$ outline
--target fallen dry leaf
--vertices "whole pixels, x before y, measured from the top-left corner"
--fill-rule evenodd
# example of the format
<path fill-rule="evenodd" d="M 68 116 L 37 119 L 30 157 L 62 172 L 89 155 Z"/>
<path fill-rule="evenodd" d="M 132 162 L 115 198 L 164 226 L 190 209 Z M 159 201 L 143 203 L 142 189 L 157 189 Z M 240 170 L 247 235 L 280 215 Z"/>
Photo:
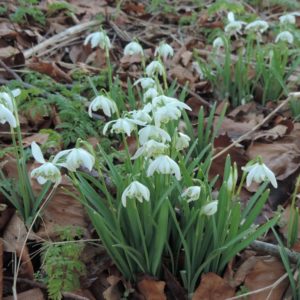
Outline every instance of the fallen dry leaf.
<path fill-rule="evenodd" d="M 196 79 L 192 72 L 185 68 L 179 65 L 177 65 L 177 66 L 173 68 L 168 72 L 170 77 L 177 80 L 180 84 L 186 84 L 186 82 L 189 82 L 191 84 L 193 84 L 194 83 Z"/>
<path fill-rule="evenodd" d="M 110 285 L 103 293 L 103 298 L 106 300 L 117 300 L 121 299 L 122 295 L 120 289 L 118 288 L 118 284 L 121 280 L 121 278 L 117 276 L 112 275 L 108 277 L 107 276 L 107 281 Z"/>
<path fill-rule="evenodd" d="M 42 292 L 39 288 L 35 288 L 18 294 L 18 300 L 45 300 L 44 294 Z M 9 297 L 4 297 L 3 300 L 14 300 L 14 297 L 12 296 L 7 296 Z"/>
<path fill-rule="evenodd" d="M 145 278 L 138 282 L 138 289 L 141 294 L 145 297 L 145 300 L 165 300 L 167 299 L 164 291 L 166 283 L 162 281 L 157 281 L 153 279 Z"/>

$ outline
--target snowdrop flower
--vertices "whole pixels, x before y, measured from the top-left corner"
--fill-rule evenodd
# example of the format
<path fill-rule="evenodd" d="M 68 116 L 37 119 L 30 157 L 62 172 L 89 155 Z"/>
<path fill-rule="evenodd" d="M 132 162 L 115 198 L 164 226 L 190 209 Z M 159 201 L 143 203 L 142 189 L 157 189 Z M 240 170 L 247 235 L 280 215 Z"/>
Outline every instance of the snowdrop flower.
<path fill-rule="evenodd" d="M 148 188 L 144 185 L 137 181 L 133 181 L 124 191 L 122 194 L 121 199 L 122 204 L 125 208 L 127 203 L 127 198 L 132 199 L 136 199 L 140 202 L 141 202 L 142 204 L 143 200 L 149 201 L 150 199 L 150 192 Z"/>
<path fill-rule="evenodd" d="M 166 155 L 160 155 L 152 161 L 151 162 L 148 167 L 147 171 L 147 175 L 148 177 L 152 176 L 155 172 L 163 174 L 174 174 L 177 180 L 181 180 L 181 176 L 180 169 L 177 163 L 168 156 Z"/>
<path fill-rule="evenodd" d="M 257 183 L 260 183 L 266 180 L 270 181 L 274 188 L 277 188 L 278 186 L 275 175 L 274 174 L 266 165 L 260 162 L 247 166 L 243 167 L 242 166 L 242 170 L 248 173 L 246 180 L 247 187 L 249 187 L 253 181 Z"/>
<path fill-rule="evenodd" d="M 280 41 L 286 42 L 290 44 L 293 44 L 294 40 L 293 34 L 288 31 L 284 31 L 280 33 L 276 36 L 275 43 L 278 43 Z"/>
<path fill-rule="evenodd" d="M 164 130 L 156 126 L 150 125 L 148 125 L 141 129 L 140 129 L 138 133 L 139 137 L 139 141 L 141 145 L 145 144 L 148 140 L 152 139 L 160 141 L 164 143 L 166 142 L 170 142 L 171 140 L 171 138 L 169 134 Z"/>
<path fill-rule="evenodd" d="M 12 112 L 6 107 L 2 104 L 0 104 L 0 122 L 1 124 L 5 124 L 6 122 L 11 126 L 9 127 L 16 128 L 17 126 L 17 124 L 16 119 Z"/>
<path fill-rule="evenodd" d="M 61 175 L 60 171 L 57 166 L 53 163 L 45 161 L 44 157 L 40 148 L 35 142 L 32 142 L 31 146 L 32 154 L 35 160 L 43 165 L 39 166 L 41 167 L 36 168 L 31 171 L 31 177 L 32 177 L 36 178 L 39 184 L 43 184 L 47 182 L 48 180 L 54 183 L 60 183 L 61 179 Z"/>
<path fill-rule="evenodd" d="M 15 89 L 9 92 L 12 94 L 10 94 L 6 92 L 0 92 L 0 100 L 12 113 L 14 109 L 13 99 L 21 94 L 21 90 L 19 89 Z"/>
<path fill-rule="evenodd" d="M 177 107 L 172 105 L 173 104 L 168 104 L 158 109 L 153 113 L 154 117 L 155 125 L 159 127 L 161 126 L 161 123 L 167 124 L 170 120 L 176 120 L 180 118 L 181 116 L 181 112 Z"/>
<path fill-rule="evenodd" d="M 152 101 L 153 99 L 154 98 L 158 96 L 159 94 L 156 88 L 154 87 L 149 88 L 144 94 L 143 97 L 143 101 L 146 102 L 150 100 Z"/>
<path fill-rule="evenodd" d="M 116 103 L 107 97 L 100 95 L 93 99 L 94 100 L 90 103 L 88 111 L 89 116 L 92 117 L 92 111 L 96 111 L 100 109 L 102 109 L 104 113 L 107 117 L 111 117 L 111 115 L 117 111 L 117 108 Z"/>
<path fill-rule="evenodd" d="M 200 80 L 204 80 L 205 79 L 205 75 L 201 66 L 198 62 L 193 62 L 192 64 L 192 68 L 198 75 Z"/>
<path fill-rule="evenodd" d="M 224 31 L 230 35 L 235 35 L 237 33 L 241 33 L 242 26 L 246 24 L 245 22 L 240 21 L 236 21 L 235 18 L 234 14 L 231 12 L 229 12 L 227 16 L 229 23 L 225 26 Z"/>
<path fill-rule="evenodd" d="M 192 110 L 188 105 L 183 102 L 180 101 L 175 98 L 166 96 L 165 95 L 161 95 L 154 98 L 153 97 L 152 103 L 153 107 L 156 107 L 170 105 L 178 109 L 181 109 Z"/>
<path fill-rule="evenodd" d="M 134 42 L 131 42 L 125 46 L 124 51 L 124 55 L 130 55 L 128 56 L 139 54 L 143 56 L 144 54 L 144 52 L 142 47 L 138 42 L 132 41 Z"/>
<path fill-rule="evenodd" d="M 181 195 L 182 198 L 188 198 L 187 203 L 198 200 L 200 196 L 201 188 L 200 186 L 191 186 L 184 190 L 184 191 Z"/>
<path fill-rule="evenodd" d="M 175 147 L 177 151 L 180 151 L 188 147 L 189 145 L 190 140 L 191 140 L 189 136 L 180 132 L 179 131 L 179 135 L 177 139 L 176 138 L 176 142 Z"/>
<path fill-rule="evenodd" d="M 129 112 L 130 116 L 131 114 L 132 119 L 140 121 L 144 123 L 144 124 L 149 123 L 153 120 L 152 119 L 148 112 L 143 109 L 144 110 L 134 110 Z"/>
<path fill-rule="evenodd" d="M 204 206 L 203 207 L 201 211 L 203 215 L 204 214 L 208 216 L 210 216 L 216 213 L 218 208 L 218 200 L 215 200 L 209 203 Z"/>
<path fill-rule="evenodd" d="M 139 148 L 137 150 L 133 157 L 131 158 L 132 160 L 136 159 L 141 156 L 143 156 L 147 158 L 154 157 L 163 154 L 165 151 L 169 146 L 163 143 L 155 141 L 156 140 L 150 140 L 145 143 Z"/>
<path fill-rule="evenodd" d="M 266 21 L 262 20 L 257 20 L 248 24 L 245 28 L 245 30 L 250 31 L 252 31 L 262 33 L 266 31 L 269 27 L 269 25 Z"/>
<path fill-rule="evenodd" d="M 98 46 L 102 49 L 110 49 L 111 47 L 110 39 L 104 31 L 99 31 L 101 32 L 96 32 L 89 34 L 86 38 L 84 42 L 84 45 L 86 45 L 90 43 L 92 48 L 94 48 Z"/>
<path fill-rule="evenodd" d="M 174 54 L 174 50 L 170 45 L 166 43 L 163 43 L 158 46 L 160 47 L 157 47 L 154 54 L 155 56 L 158 55 L 164 58 L 165 59 L 169 58 L 167 57 L 172 57 Z"/>
<path fill-rule="evenodd" d="M 78 168 L 82 166 L 91 171 L 95 163 L 95 159 L 94 156 L 84 149 L 80 148 L 74 148 L 72 149 L 64 150 L 60 152 L 54 157 L 53 162 L 54 163 L 61 166 L 66 168 L 70 171 L 75 172 Z M 65 159 L 65 162 L 61 163 L 58 163 L 61 158 Z"/>
<path fill-rule="evenodd" d="M 148 77 L 145 77 L 141 78 L 134 82 L 134 86 L 140 83 L 143 89 L 146 90 L 150 88 L 155 87 L 156 83 L 154 79 Z"/>
<path fill-rule="evenodd" d="M 146 72 L 147 76 L 152 77 L 158 74 L 161 75 L 165 72 L 164 67 L 161 62 L 157 61 L 152 61 L 146 68 Z"/>
<path fill-rule="evenodd" d="M 295 15 L 291 13 L 292 14 L 289 14 L 283 15 L 279 17 L 279 20 L 281 24 L 294 24 L 296 23 L 296 19 Z"/>
<path fill-rule="evenodd" d="M 120 133 L 126 133 L 128 137 L 129 135 L 130 137 L 131 133 L 136 127 L 138 125 L 144 126 L 146 124 L 145 123 L 140 121 L 127 118 L 119 118 L 119 119 L 111 121 L 107 123 L 106 124 L 103 129 L 103 134 L 106 135 L 106 133 L 110 125 L 113 124 L 111 130 L 111 132 Z"/>
<path fill-rule="evenodd" d="M 217 50 L 218 52 L 220 49 L 220 48 L 224 47 L 224 42 L 222 38 L 221 37 L 217 37 L 213 42 L 213 48 Z"/>

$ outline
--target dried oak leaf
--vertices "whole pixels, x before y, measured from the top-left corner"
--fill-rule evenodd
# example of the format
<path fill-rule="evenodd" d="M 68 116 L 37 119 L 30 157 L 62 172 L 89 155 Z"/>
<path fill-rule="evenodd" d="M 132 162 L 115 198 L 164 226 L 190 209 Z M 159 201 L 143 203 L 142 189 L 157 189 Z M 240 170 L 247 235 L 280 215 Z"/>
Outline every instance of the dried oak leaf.
<path fill-rule="evenodd" d="M 169 72 L 169 76 L 174 79 L 178 79 L 176 80 L 181 84 L 186 84 L 186 82 L 189 82 L 191 84 L 193 84 L 194 83 L 196 78 L 195 77 L 192 72 L 185 68 L 179 65 L 175 66 L 177 67 L 172 68 Z"/>
<path fill-rule="evenodd" d="M 216 274 L 214 273 L 208 273 L 203 275 L 202 275 L 200 284 L 196 290 L 193 296 L 192 300 L 224 300 L 228 298 L 233 297 L 235 294 L 235 288 L 231 287 L 228 282 Z"/>
<path fill-rule="evenodd" d="M 164 291 L 166 283 L 162 281 L 157 281 L 153 279 L 149 278 L 144 278 L 138 282 L 138 289 L 140 293 L 144 296 L 145 300 L 165 300 L 167 299 Z"/>

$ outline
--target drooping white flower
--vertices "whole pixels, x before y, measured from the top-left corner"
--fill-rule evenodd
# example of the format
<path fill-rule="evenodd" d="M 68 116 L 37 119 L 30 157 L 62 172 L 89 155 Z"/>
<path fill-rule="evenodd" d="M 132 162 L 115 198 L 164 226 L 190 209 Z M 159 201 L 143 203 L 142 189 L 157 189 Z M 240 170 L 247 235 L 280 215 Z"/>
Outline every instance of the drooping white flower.
<path fill-rule="evenodd" d="M 188 203 L 194 201 L 198 200 L 200 196 L 201 188 L 200 186 L 191 186 L 186 189 L 185 189 L 181 195 L 182 198 L 186 198 Z"/>
<path fill-rule="evenodd" d="M 209 203 L 204 206 L 203 207 L 201 211 L 203 215 L 204 214 L 208 216 L 210 216 L 216 213 L 218 209 L 218 200 L 215 200 Z"/>
<path fill-rule="evenodd" d="M 241 34 L 241 32 L 242 26 L 246 24 L 245 22 L 241 21 L 239 21 L 235 20 L 235 17 L 233 13 L 231 12 L 229 12 L 227 16 L 228 20 L 229 23 L 225 26 L 224 31 L 230 36 L 234 35 L 238 33 Z"/>
<path fill-rule="evenodd" d="M 124 55 L 130 55 L 128 56 L 135 55 L 139 54 L 143 56 L 144 54 L 144 52 L 142 47 L 138 42 L 132 41 L 134 42 L 131 42 L 125 46 L 124 51 Z"/>
<path fill-rule="evenodd" d="M 152 176 L 155 172 L 162 174 L 174 174 L 177 180 L 181 180 L 181 176 L 180 169 L 177 163 L 167 155 L 160 155 L 154 159 L 149 165 L 147 171 L 147 175 L 148 177 Z"/>
<path fill-rule="evenodd" d="M 221 50 L 219 49 L 224 47 L 224 42 L 222 38 L 220 37 L 216 37 L 218 38 L 214 39 L 213 44 L 213 48 L 217 50 L 217 51 Z"/>
<path fill-rule="evenodd" d="M 277 43 L 281 41 L 286 42 L 290 44 L 293 44 L 294 40 L 294 38 L 293 34 L 288 31 L 284 31 L 280 33 L 276 36 L 275 41 L 275 43 Z"/>
<path fill-rule="evenodd" d="M 281 24 L 295 24 L 296 22 L 296 18 L 294 14 L 292 13 L 284 15 L 283 15 L 279 17 L 279 20 Z"/>
<path fill-rule="evenodd" d="M 262 20 L 257 20 L 252 22 L 247 25 L 246 24 L 245 30 L 248 31 L 252 31 L 262 33 L 266 31 L 269 27 L 269 25 L 266 21 Z"/>
<path fill-rule="evenodd" d="M 143 122 L 145 124 L 149 123 L 153 120 L 152 119 L 148 112 L 147 112 L 143 109 L 141 110 L 134 110 L 129 112 L 130 115 L 133 120 L 137 120 Z"/>
<path fill-rule="evenodd" d="M 21 94 L 21 90 L 19 89 L 15 89 L 11 91 L 10 90 L 10 94 L 6 92 L 0 92 L 0 103 L 4 104 L 12 113 L 14 109 L 13 99 Z"/>
<path fill-rule="evenodd" d="M 111 43 L 109 38 L 105 32 L 103 31 L 99 31 L 101 32 L 96 32 L 89 34 L 86 38 L 84 42 L 84 45 L 86 45 L 90 43 L 92 48 L 94 48 L 98 46 L 102 49 L 110 49 L 111 47 Z"/>
<path fill-rule="evenodd" d="M 144 185 L 137 181 L 133 181 L 123 192 L 121 197 L 121 201 L 123 206 L 126 207 L 128 197 L 130 199 L 136 199 L 140 202 L 141 202 L 142 204 L 143 200 L 149 201 L 150 199 L 150 192 L 148 188 Z"/>
<path fill-rule="evenodd" d="M 260 162 L 247 166 L 241 168 L 243 170 L 248 173 L 246 180 L 246 183 L 248 187 L 251 185 L 252 181 L 257 182 L 255 183 L 260 183 L 266 180 L 270 181 L 274 188 L 278 187 L 277 181 L 274 173 L 264 164 Z"/>
<path fill-rule="evenodd" d="M 111 132 L 120 133 L 126 133 L 128 137 L 129 136 L 130 136 L 132 131 L 135 129 L 136 129 L 137 125 L 144 126 L 145 124 L 146 123 L 137 120 L 131 119 L 124 117 L 126 118 L 120 118 L 116 120 L 111 121 L 107 123 L 106 123 L 103 129 L 103 134 L 105 135 L 110 125 L 112 125 L 111 130 Z"/>
<path fill-rule="evenodd" d="M 141 145 L 145 144 L 147 141 L 152 139 L 163 143 L 172 141 L 171 140 L 171 138 L 169 134 L 164 130 L 156 126 L 152 125 L 148 125 L 141 129 L 140 129 L 138 133 L 139 137 L 139 141 Z"/>
<path fill-rule="evenodd" d="M 95 163 L 95 159 L 94 156 L 84 149 L 80 148 L 72 148 L 74 149 L 70 149 L 61 151 L 54 157 L 53 162 L 68 169 L 70 171 L 75 172 L 78 168 L 82 166 L 91 171 Z"/>
<path fill-rule="evenodd" d="M 133 85 L 135 86 L 136 85 L 140 83 L 143 89 L 146 90 L 156 86 L 156 83 L 154 79 L 147 77 L 143 77 L 135 81 Z"/>
<path fill-rule="evenodd" d="M 234 22 L 235 21 L 235 17 L 233 12 L 228 12 L 227 16 L 228 22 Z"/>
<path fill-rule="evenodd" d="M 154 56 L 158 55 L 166 59 L 173 56 L 174 54 L 174 50 L 170 45 L 166 43 L 161 43 L 155 50 Z"/>
<path fill-rule="evenodd" d="M 163 143 L 155 141 L 156 140 L 150 140 L 145 143 L 139 148 L 137 150 L 133 157 L 131 158 L 132 160 L 136 159 L 141 156 L 143 156 L 147 158 L 154 157 L 163 154 L 169 146 Z"/>
<path fill-rule="evenodd" d="M 154 100 L 152 99 L 158 96 L 159 94 L 156 88 L 155 87 L 151 87 L 153 88 L 149 88 L 144 94 L 143 97 L 143 101 L 146 102 Z"/>
<path fill-rule="evenodd" d="M 117 108 L 116 103 L 107 97 L 101 95 L 96 97 L 92 100 L 92 101 L 89 106 L 88 113 L 91 118 L 92 116 L 92 111 L 96 111 L 100 109 L 102 109 L 105 115 L 109 117 L 111 117 L 111 115 L 117 111 Z"/>
<path fill-rule="evenodd" d="M 157 61 L 152 61 L 146 68 L 146 72 L 147 76 L 152 77 L 156 75 L 163 75 L 164 71 L 165 71 L 164 67 L 161 62 Z"/>
<path fill-rule="evenodd" d="M 177 151 L 180 151 L 188 147 L 189 145 L 190 140 L 191 140 L 189 136 L 180 132 L 179 131 L 179 136 L 177 137 L 175 147 Z"/>
<path fill-rule="evenodd" d="M 11 110 L 10 110 L 2 104 L 0 104 L 0 122 L 1 124 L 5 124 L 7 122 L 12 128 L 16 128 L 17 126 L 17 124 L 16 119 Z"/>
<path fill-rule="evenodd" d="M 161 125 L 161 123 L 166 124 L 170 121 L 179 119 L 181 116 L 181 111 L 175 106 L 171 104 L 168 104 L 164 106 L 159 108 L 153 113 L 155 125 L 158 127 L 162 126 Z"/>
<path fill-rule="evenodd" d="M 192 110 L 188 105 L 183 102 L 180 101 L 175 98 L 166 96 L 165 95 L 161 95 L 154 98 L 153 97 L 152 103 L 153 107 L 158 107 L 163 106 L 170 105 L 178 109 L 181 109 Z"/>

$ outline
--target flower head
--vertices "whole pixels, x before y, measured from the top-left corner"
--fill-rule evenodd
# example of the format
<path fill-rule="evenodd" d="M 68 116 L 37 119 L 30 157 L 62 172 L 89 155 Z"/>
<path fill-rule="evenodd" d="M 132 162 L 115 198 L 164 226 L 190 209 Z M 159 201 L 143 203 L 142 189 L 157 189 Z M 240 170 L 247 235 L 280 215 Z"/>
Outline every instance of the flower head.
<path fill-rule="evenodd" d="M 5 106 L 12 112 L 13 112 L 14 108 L 14 103 L 13 105 L 14 98 L 20 95 L 21 91 L 20 89 L 15 89 L 11 91 L 9 92 L 11 93 L 4 92 L 0 92 L 0 103 L 1 103 Z"/>
<path fill-rule="evenodd" d="M 266 165 L 260 162 L 257 162 L 257 163 L 243 167 L 242 170 L 243 170 L 248 173 L 246 180 L 246 183 L 248 187 L 251 185 L 252 181 L 255 181 L 256 183 L 260 183 L 266 180 L 270 181 L 274 188 L 277 188 L 278 186 L 275 175 L 274 174 Z"/>
<path fill-rule="evenodd" d="M 124 51 L 124 55 L 130 55 L 128 56 L 139 54 L 143 56 L 144 54 L 144 52 L 142 47 L 138 42 L 132 41 L 134 42 L 131 42 L 125 46 Z"/>
<path fill-rule="evenodd" d="M 152 61 L 146 68 L 146 72 L 147 76 L 152 77 L 156 75 L 161 75 L 163 74 L 165 70 L 164 67 L 161 62 L 157 61 Z"/>
<path fill-rule="evenodd" d="M 166 155 L 160 155 L 154 159 L 149 165 L 147 171 L 147 177 L 152 176 L 155 172 L 163 174 L 174 174 L 177 180 L 181 180 L 181 176 L 180 169 L 177 163 L 168 156 Z"/>
<path fill-rule="evenodd" d="M 181 114 L 181 112 L 177 107 L 170 104 L 169 104 L 167 105 L 166 105 L 157 109 L 154 113 L 154 117 L 155 125 L 158 127 L 162 126 L 161 125 L 161 123 L 165 124 L 169 122 L 171 120 L 176 120 L 180 118 Z"/>
<path fill-rule="evenodd" d="M 152 125 L 148 125 L 141 129 L 140 129 L 138 133 L 139 137 L 139 141 L 141 145 L 145 144 L 147 141 L 153 139 L 164 143 L 166 142 L 170 142 L 171 140 L 171 138 L 169 134 L 164 130 L 156 126 Z"/>
<path fill-rule="evenodd" d="M 189 136 L 180 132 L 179 131 L 179 136 L 177 137 L 175 147 L 177 151 L 180 151 L 188 147 L 189 145 L 190 140 L 191 140 Z"/>
<path fill-rule="evenodd" d="M 159 94 L 156 88 L 154 87 L 150 87 L 152 88 L 147 89 L 143 96 L 143 101 L 146 102 L 150 100 L 151 102 L 153 99 L 153 98 L 157 97 Z"/>
<path fill-rule="evenodd" d="M 192 201 L 194 201 L 198 200 L 200 196 L 201 188 L 200 186 L 191 186 L 186 189 L 185 189 L 181 195 L 181 197 L 186 198 L 188 203 Z"/>
<path fill-rule="evenodd" d="M 238 33 L 241 34 L 241 32 L 242 26 L 246 24 L 245 22 L 240 21 L 236 21 L 235 18 L 234 14 L 231 12 L 229 12 L 227 16 L 228 21 L 229 23 L 225 26 L 224 31 L 230 35 L 228 36 L 230 36 L 234 35 Z"/>
<path fill-rule="evenodd" d="M 216 213 L 218 209 L 218 200 L 215 200 L 209 203 L 204 206 L 203 207 L 201 211 L 203 215 L 204 214 L 208 216 L 210 216 Z"/>
<path fill-rule="evenodd" d="M 163 143 L 155 141 L 156 140 L 150 140 L 145 143 L 139 148 L 137 150 L 133 157 L 131 158 L 132 160 L 136 159 L 141 156 L 143 156 L 147 158 L 154 157 L 163 154 L 169 146 Z"/>
<path fill-rule="evenodd" d="M 184 109 L 192 111 L 191 110 L 191 109 L 188 105 L 183 102 L 180 101 L 175 98 L 166 96 L 165 95 L 161 95 L 154 98 L 153 97 L 152 103 L 153 107 L 158 107 L 163 106 L 170 105 L 178 109 Z"/>
<path fill-rule="evenodd" d="M 294 40 L 293 34 L 288 31 L 284 31 L 280 33 L 276 36 L 275 41 L 275 43 L 277 43 L 281 41 L 286 42 L 290 44 L 293 44 Z"/>
<path fill-rule="evenodd" d="M 92 111 L 96 111 L 100 109 L 102 109 L 105 115 L 109 117 L 111 117 L 111 115 L 117 111 L 117 108 L 116 103 L 107 97 L 100 95 L 93 99 L 89 106 L 89 108 L 88 112 L 90 117 L 92 117 Z"/>
<path fill-rule="evenodd" d="M 135 120 L 143 122 L 145 124 L 150 123 L 152 120 L 151 116 L 149 114 L 146 110 L 142 109 L 140 110 L 134 110 L 129 112 L 129 113 L 133 120 Z"/>
<path fill-rule="evenodd" d="M 291 13 L 292 14 L 289 14 L 283 15 L 279 17 L 279 20 L 281 24 L 294 24 L 296 23 L 296 19 L 295 15 Z"/>
<path fill-rule="evenodd" d="M 148 90 L 150 88 L 155 87 L 156 83 L 154 79 L 148 77 L 144 77 L 142 78 L 141 78 L 134 82 L 134 86 L 140 83 L 142 87 L 144 90 Z"/>
<path fill-rule="evenodd" d="M 132 131 L 139 125 L 143 126 L 146 124 L 145 123 L 138 120 L 131 119 L 127 118 L 119 118 L 119 119 L 111 121 L 105 124 L 104 128 L 103 129 L 103 134 L 105 135 L 110 125 L 113 124 L 111 130 L 111 132 L 120 133 L 126 133 L 128 137 L 129 136 L 130 136 Z"/>
<path fill-rule="evenodd" d="M 262 33 L 266 31 L 269 27 L 269 25 L 266 21 L 262 20 L 257 20 L 248 24 L 245 28 L 245 30 L 250 31 L 258 32 Z"/>
<path fill-rule="evenodd" d="M 84 45 L 86 45 L 90 43 L 92 48 L 94 48 L 98 46 L 102 49 L 110 49 L 111 47 L 110 39 L 104 31 L 99 31 L 101 32 L 96 32 L 89 34 L 86 38 L 84 42 Z"/>
<path fill-rule="evenodd" d="M 216 37 L 218 38 L 214 39 L 213 44 L 213 48 L 217 50 L 217 51 L 221 50 L 219 49 L 224 47 L 224 40 L 220 37 Z"/>
<path fill-rule="evenodd" d="M 172 57 L 174 54 L 174 50 L 170 45 L 166 43 L 161 43 L 155 50 L 154 56 L 158 55 L 164 58 L 165 59 L 169 58 L 167 57 Z"/>
<path fill-rule="evenodd" d="M 141 202 L 142 204 L 143 200 L 149 201 L 150 199 L 150 192 L 148 188 L 144 185 L 137 181 L 133 181 L 124 191 L 122 194 L 121 199 L 122 204 L 125 208 L 127 203 L 127 198 L 132 199 L 136 199 L 140 202 Z"/>
<path fill-rule="evenodd" d="M 11 110 L 10 110 L 2 104 L 0 104 L 0 123 L 2 124 L 9 123 L 9 125 L 13 128 L 17 127 L 17 123 L 15 117 L 12 112 Z"/>

